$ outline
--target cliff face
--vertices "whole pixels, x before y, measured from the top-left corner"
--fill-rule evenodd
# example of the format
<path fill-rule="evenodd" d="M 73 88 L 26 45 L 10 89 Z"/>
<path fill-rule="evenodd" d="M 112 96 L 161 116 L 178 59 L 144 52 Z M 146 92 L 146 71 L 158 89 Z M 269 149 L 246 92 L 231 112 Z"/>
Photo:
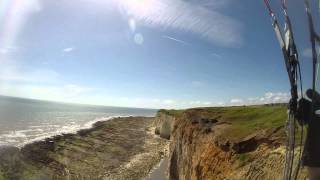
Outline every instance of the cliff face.
<path fill-rule="evenodd" d="M 153 125 L 155 128 L 155 134 L 160 135 L 160 137 L 167 139 L 170 139 L 170 134 L 171 136 L 173 125 L 174 120 L 175 122 L 175 116 L 171 115 L 173 114 L 165 113 L 160 110 L 157 114 L 155 119 Z"/>
<path fill-rule="evenodd" d="M 283 144 L 285 135 L 283 126 L 285 119 L 278 124 L 277 121 L 285 117 L 285 108 L 281 107 L 277 107 L 279 112 L 284 113 L 281 117 L 275 117 L 279 115 L 276 111 L 269 116 L 267 110 L 247 109 L 236 108 L 224 109 L 193 109 L 183 112 L 176 116 L 167 114 L 167 116 L 172 116 L 173 121 L 171 137 L 169 161 L 169 179 L 176 180 L 203 179 L 207 180 L 214 179 L 281 179 L 282 175 L 284 160 L 285 148 Z M 268 121 L 264 122 L 257 116 L 266 116 Z M 250 123 L 254 124 L 258 122 L 262 124 L 252 126 L 252 129 L 248 129 Z M 275 123 L 268 124 L 270 121 Z M 240 118 L 234 118 L 240 115 Z M 275 109 L 270 110 L 272 113 Z M 276 120 L 271 119 L 276 118 Z"/>

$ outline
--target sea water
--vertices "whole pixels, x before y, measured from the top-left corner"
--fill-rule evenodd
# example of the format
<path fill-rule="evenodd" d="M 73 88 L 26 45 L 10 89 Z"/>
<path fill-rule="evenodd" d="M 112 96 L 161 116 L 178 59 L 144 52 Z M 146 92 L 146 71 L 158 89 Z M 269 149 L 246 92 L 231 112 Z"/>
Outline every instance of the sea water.
<path fill-rule="evenodd" d="M 80 129 L 89 128 L 91 127 L 93 123 L 110 119 L 114 117 L 131 116 L 154 116 L 157 110 L 149 109 L 126 108 L 99 106 L 81 105 L 61 103 L 26 99 L 0 96 L 0 145 L 8 145 L 20 147 L 27 143 L 39 140 L 62 133 L 73 133 Z"/>

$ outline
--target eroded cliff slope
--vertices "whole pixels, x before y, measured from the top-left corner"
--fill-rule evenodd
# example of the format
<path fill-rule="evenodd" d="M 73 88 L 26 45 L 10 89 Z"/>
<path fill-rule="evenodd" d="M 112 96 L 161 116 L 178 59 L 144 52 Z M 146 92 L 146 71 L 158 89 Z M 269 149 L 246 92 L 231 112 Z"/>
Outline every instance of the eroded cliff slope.
<path fill-rule="evenodd" d="M 282 105 L 276 105 L 272 106 L 261 106 L 239 107 L 217 108 L 203 108 L 191 109 L 184 111 L 160 111 L 157 117 L 164 117 L 164 115 L 171 116 L 170 120 L 172 124 L 171 135 L 168 176 L 173 180 L 203 179 L 207 180 L 214 179 L 281 179 L 283 168 L 285 149 L 285 134 L 284 127 L 286 119 L 286 106 Z M 305 176 L 303 172 L 298 179 L 304 179 Z"/>

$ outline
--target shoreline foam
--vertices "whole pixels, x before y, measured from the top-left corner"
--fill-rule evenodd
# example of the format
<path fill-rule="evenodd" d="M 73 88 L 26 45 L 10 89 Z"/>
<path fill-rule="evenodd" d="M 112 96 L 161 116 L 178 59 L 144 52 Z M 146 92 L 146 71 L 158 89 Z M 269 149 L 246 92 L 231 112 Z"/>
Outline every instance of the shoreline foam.
<path fill-rule="evenodd" d="M 4 160 L 0 159 L 0 172 L 4 172 L 7 174 L 1 174 L 5 179 L 9 179 L 13 177 L 37 178 L 39 175 L 53 178 L 64 179 L 73 178 L 71 177 L 90 179 L 142 179 L 146 177 L 154 166 L 158 163 L 165 153 L 165 147 L 168 143 L 166 140 L 158 138 L 153 134 L 153 118 L 141 117 L 128 117 L 124 118 L 115 118 L 105 121 L 99 121 L 93 124 L 92 128 L 79 130 L 76 134 L 67 134 L 59 135 L 42 140 L 27 144 L 18 150 L 14 150 L 14 155 L 10 152 L 2 152 L 1 156 Z M 10 156 L 18 157 L 14 162 L 6 162 L 6 156 Z M 1 168 L 9 166 L 12 172 L 9 172 Z M 6 163 L 6 166 L 2 166 L 1 163 Z"/>
<path fill-rule="evenodd" d="M 38 129 L 29 129 L 21 130 L 9 131 L 9 132 L 5 134 L 1 134 L 0 137 L 17 138 L 23 138 L 36 137 L 34 138 L 28 139 L 21 143 L 20 144 L 17 140 L 11 139 L 7 139 L 5 143 L 5 141 L 0 141 L 0 146 L 12 146 L 16 147 L 21 148 L 26 145 L 34 142 L 41 141 L 45 140 L 47 138 L 51 138 L 55 136 L 66 134 L 75 134 L 79 131 L 92 128 L 94 124 L 98 122 L 102 122 L 110 120 L 117 118 L 122 118 L 129 117 L 131 116 L 112 116 L 108 117 L 102 117 L 96 118 L 93 120 L 89 121 L 83 125 L 76 124 L 71 126 L 66 126 L 60 127 L 63 129 L 50 132 L 44 132 L 46 131 L 40 128 L 45 126 L 31 126 L 36 128 Z M 36 132 L 34 131 L 43 132 L 42 134 L 27 135 L 24 133 L 29 132 Z M 59 125 L 55 125 L 52 124 L 44 127 L 59 127 Z M 10 143 L 10 140 L 12 144 L 8 144 Z"/>

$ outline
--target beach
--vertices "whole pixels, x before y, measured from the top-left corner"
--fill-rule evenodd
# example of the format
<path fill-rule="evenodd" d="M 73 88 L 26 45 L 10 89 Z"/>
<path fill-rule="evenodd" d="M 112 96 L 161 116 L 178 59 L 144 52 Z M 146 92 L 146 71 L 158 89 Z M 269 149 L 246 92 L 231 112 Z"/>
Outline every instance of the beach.
<path fill-rule="evenodd" d="M 11 147 L 3 147 L 0 151 L 0 179 L 135 179 L 143 179 L 147 177 L 150 172 L 160 161 L 167 153 L 168 145 L 168 141 L 158 137 L 154 134 L 154 129 L 153 124 L 154 118 L 150 117 L 123 117 L 121 118 L 116 118 L 106 121 L 96 122 L 91 128 L 81 130 L 74 134 L 64 134 L 55 136 L 44 140 L 31 143 L 26 145 L 21 148 Z"/>

